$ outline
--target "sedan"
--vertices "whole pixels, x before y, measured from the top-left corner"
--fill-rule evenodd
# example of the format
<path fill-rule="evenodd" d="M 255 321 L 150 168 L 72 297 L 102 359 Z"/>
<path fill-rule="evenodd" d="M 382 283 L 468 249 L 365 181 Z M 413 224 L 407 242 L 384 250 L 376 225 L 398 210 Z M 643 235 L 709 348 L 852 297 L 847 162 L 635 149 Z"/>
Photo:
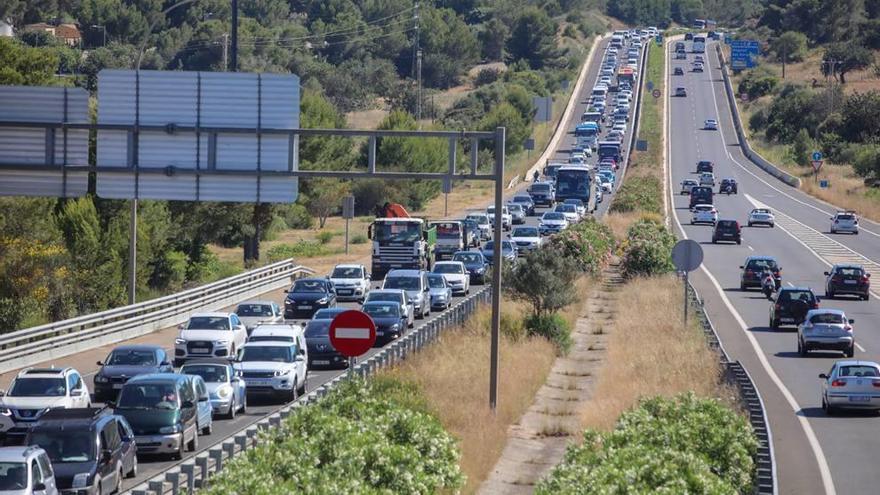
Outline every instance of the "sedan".
<path fill-rule="evenodd" d="M 681 188 L 680 195 L 689 195 L 692 188 L 698 186 L 697 181 L 690 179 L 686 179 L 681 182 Z"/>
<path fill-rule="evenodd" d="M 222 416 L 227 419 L 233 419 L 238 412 L 246 413 L 247 405 L 246 384 L 236 373 L 229 361 L 215 360 L 205 361 L 190 361 L 180 368 L 179 374 L 183 374 L 200 376 L 204 381 L 207 388 L 214 416 Z"/>
<path fill-rule="evenodd" d="M 718 130 L 718 121 L 714 119 L 706 119 L 704 123 L 704 129 L 707 130 Z"/>
<path fill-rule="evenodd" d="M 624 122 L 618 121 L 620 122 L 615 122 L 612 128 L 613 131 L 617 131 L 623 134 L 626 130 L 628 125 Z"/>
<path fill-rule="evenodd" d="M 687 57 L 685 52 L 676 52 L 675 55 L 674 59 L 677 60 L 685 60 L 688 58 Z"/>
<path fill-rule="evenodd" d="M 539 230 L 542 235 L 547 235 L 560 232 L 569 226 L 569 223 L 564 214 L 560 212 L 545 212 L 540 219 Z"/>
<path fill-rule="evenodd" d="M 880 365 L 874 362 L 859 360 L 844 360 L 835 362 L 828 374 L 823 373 L 818 375 L 822 380 L 822 406 L 827 415 L 833 415 L 839 409 L 861 409 L 880 410 L 880 393 L 877 392 L 880 387 Z"/>
<path fill-rule="evenodd" d="M 428 283 L 431 309 L 441 311 L 449 308 L 453 299 L 452 290 L 448 285 L 445 278 L 441 274 L 429 273 L 428 276 Z"/>
<path fill-rule="evenodd" d="M 554 211 L 562 213 L 570 224 L 578 222 L 580 218 L 577 207 L 574 205 L 562 203 L 557 205 Z"/>
<path fill-rule="evenodd" d="M 525 223 L 526 212 L 522 205 L 515 203 L 507 203 L 507 208 L 510 212 L 512 219 L 512 224 L 517 225 Z"/>
<path fill-rule="evenodd" d="M 853 357 L 855 344 L 852 324 L 854 320 L 847 318 L 843 311 L 834 309 L 815 309 L 808 312 L 803 323 L 798 326 L 798 352 L 800 356 L 806 356 L 809 351 L 819 349 L 826 349 L 842 351 L 847 357 Z"/>
<path fill-rule="evenodd" d="M 283 322 L 283 316 L 280 307 L 273 301 L 267 301 L 251 301 L 240 303 L 236 308 L 235 312 L 241 321 L 245 325 L 248 336 L 256 326 L 263 323 L 270 324 Z"/>
<path fill-rule="evenodd" d="M 480 251 L 459 251 L 452 256 L 452 261 L 459 261 L 463 263 L 470 276 L 471 282 L 481 284 L 485 283 L 485 279 L 487 274 L 488 263 Z"/>
<path fill-rule="evenodd" d="M 329 333 L 329 328 L 332 320 L 312 320 L 307 323 L 305 330 L 306 345 L 308 349 L 308 369 L 312 369 L 321 367 L 330 368 L 346 368 L 348 365 L 348 359 L 336 350 L 330 342 Z M 372 298 L 373 293 L 369 294 Z"/>
<path fill-rule="evenodd" d="M 571 198 L 564 200 L 564 204 L 572 204 L 576 206 L 578 213 L 583 218 L 587 213 L 586 205 L 584 204 L 583 200 L 575 198 Z"/>
<path fill-rule="evenodd" d="M 284 319 L 308 319 L 320 308 L 336 307 L 336 295 L 332 284 L 329 280 L 321 278 L 305 278 L 296 281 L 288 291 L 284 304 Z"/>
<path fill-rule="evenodd" d="M 440 274 L 446 279 L 447 283 L 453 291 L 453 293 L 468 294 L 470 287 L 470 279 L 469 274 L 462 261 L 437 261 L 433 266 L 432 273 Z"/>
<path fill-rule="evenodd" d="M 680 67 L 675 67 L 673 71 L 673 75 L 678 76 L 684 75 L 684 70 Z"/>
<path fill-rule="evenodd" d="M 701 73 L 704 72 L 703 64 L 701 63 L 695 63 L 692 70 L 693 72 L 697 72 Z"/>
<path fill-rule="evenodd" d="M 542 243 L 542 238 L 538 228 L 536 227 L 516 227 L 510 235 L 510 240 L 516 244 L 520 254 L 524 255 L 541 247 Z"/>
<path fill-rule="evenodd" d="M 535 204 L 532 200 L 530 196 L 526 195 L 517 195 L 512 198 L 511 203 L 514 203 L 522 205 L 526 212 L 526 216 L 531 216 L 535 214 Z"/>
<path fill-rule="evenodd" d="M 518 255 L 516 246 L 510 240 L 501 240 L 501 250 L 502 260 L 514 263 L 516 262 Z M 489 241 L 483 246 L 482 253 L 489 263 L 493 263 L 494 249 L 494 241 Z"/>
<path fill-rule="evenodd" d="M 772 228 L 775 226 L 775 217 L 769 209 L 763 208 L 755 208 L 750 212 L 747 224 L 750 228 L 754 225 L 767 225 Z"/>
<path fill-rule="evenodd" d="M 155 345 L 122 345 L 112 350 L 104 362 L 98 361 L 97 365 L 101 367 L 95 376 L 94 400 L 98 402 L 105 402 L 114 400 L 127 380 L 138 375 L 156 373 L 173 373 L 172 363 L 163 347 Z"/>
<path fill-rule="evenodd" d="M 700 223 L 708 223 L 714 225 L 718 219 L 718 213 L 714 206 L 710 204 L 699 204 L 694 206 L 693 211 L 693 216 L 690 224 L 694 225 Z"/>
<path fill-rule="evenodd" d="M 404 333 L 408 323 L 406 311 L 399 303 L 393 302 L 374 302 L 363 304 L 361 310 L 368 315 L 375 322 L 377 340 L 381 340 L 386 341 L 398 338 Z"/>
<path fill-rule="evenodd" d="M 675 91 L 675 96 L 678 97 L 685 97 L 687 96 L 687 92 L 685 87 L 677 87 Z"/>

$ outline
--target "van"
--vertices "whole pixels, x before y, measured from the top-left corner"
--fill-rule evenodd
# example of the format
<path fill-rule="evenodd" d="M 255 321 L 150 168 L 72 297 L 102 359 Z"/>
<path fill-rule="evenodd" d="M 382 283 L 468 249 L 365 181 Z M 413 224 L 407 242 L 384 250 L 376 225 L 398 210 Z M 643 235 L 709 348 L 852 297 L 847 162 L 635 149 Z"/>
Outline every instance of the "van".
<path fill-rule="evenodd" d="M 182 459 L 185 447 L 194 452 L 198 447 L 198 403 L 203 398 L 196 395 L 191 376 L 173 373 L 141 375 L 134 377 L 123 385 L 116 403 L 112 404 L 116 413 L 124 417 L 134 430 L 138 454 L 166 454 L 175 459 Z M 209 399 L 206 393 L 204 400 L 210 406 Z"/>
<path fill-rule="evenodd" d="M 608 91 L 607 86 L 605 87 L 594 87 L 591 94 L 594 97 L 600 97 L 605 98 L 607 95 Z"/>
<path fill-rule="evenodd" d="M 429 288 L 426 271 L 407 269 L 394 269 L 387 274 L 383 283 L 382 289 L 401 289 L 406 292 L 408 300 L 412 302 L 416 318 L 421 319 L 430 314 Z"/>

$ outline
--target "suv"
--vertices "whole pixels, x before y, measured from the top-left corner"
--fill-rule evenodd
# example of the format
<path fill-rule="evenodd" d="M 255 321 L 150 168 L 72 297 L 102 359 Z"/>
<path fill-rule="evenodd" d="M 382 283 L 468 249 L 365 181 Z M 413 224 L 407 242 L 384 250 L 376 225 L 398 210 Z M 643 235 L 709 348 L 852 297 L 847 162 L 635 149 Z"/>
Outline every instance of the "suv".
<path fill-rule="evenodd" d="M 0 447 L 0 483 L 2 483 L 2 492 L 18 495 L 23 494 L 58 495 L 59 493 L 50 460 L 46 452 L 41 448 L 33 446 Z"/>
<path fill-rule="evenodd" d="M 43 414 L 52 409 L 90 407 L 91 403 L 88 387 L 77 370 L 69 368 L 27 368 L 18 373 L 4 396 L 0 397 L 0 431 L 8 435 L 23 435 Z"/>
<path fill-rule="evenodd" d="M 137 474 L 137 465 L 135 434 L 123 416 L 112 414 L 108 408 L 84 408 L 79 409 L 53 410 L 45 414 L 29 432 L 26 444 L 43 448 L 51 461 L 57 487 L 64 493 L 87 493 L 97 495 L 105 493 L 121 493 L 123 477 L 134 478 Z"/>
<path fill-rule="evenodd" d="M 502 206 L 501 213 L 501 218 L 502 226 L 503 230 L 508 231 L 510 230 L 512 223 L 512 216 L 507 207 L 508 206 Z M 487 215 L 494 228 L 495 216 L 495 206 L 489 206 L 486 210 Z"/>
<path fill-rule="evenodd" d="M 125 382 L 129 379 L 140 374 L 169 372 L 173 373 L 172 363 L 165 349 L 157 345 L 123 345 L 113 349 L 103 362 L 98 361 L 97 365 L 101 366 L 94 379 L 94 399 L 99 402 L 105 402 L 114 400 Z"/>
<path fill-rule="evenodd" d="M 798 353 L 805 357 L 810 350 L 819 349 L 828 349 L 842 351 L 846 357 L 853 357 L 855 342 L 852 325 L 855 321 L 847 318 L 843 311 L 834 309 L 823 309 L 819 310 L 811 310 L 807 313 L 804 322 L 798 326 Z"/>
<path fill-rule="evenodd" d="M 246 384 L 247 394 L 267 394 L 286 402 L 295 400 L 299 395 L 306 393 L 307 381 L 307 365 L 308 361 L 307 348 L 301 338 L 296 343 L 280 342 L 256 342 L 245 344 L 240 350 L 234 365 L 235 369 L 240 372 Z"/>
<path fill-rule="evenodd" d="M 722 178 L 719 188 L 719 193 L 732 194 L 738 194 L 738 185 L 736 180 L 732 178 Z"/>
<path fill-rule="evenodd" d="M 553 206 L 555 196 L 555 192 L 552 184 L 548 182 L 536 182 L 528 187 L 528 192 L 532 199 L 536 205 L 543 205 L 549 207 Z"/>
<path fill-rule="evenodd" d="M 333 271 L 329 277 L 335 288 L 338 301 L 356 301 L 363 302 L 370 288 L 370 275 L 367 271 L 364 265 L 354 264 L 339 264 L 334 267 Z"/>
<path fill-rule="evenodd" d="M 175 351 L 174 366 L 179 368 L 187 359 L 219 357 L 230 359 L 235 355 L 235 351 L 245 343 L 247 338 L 247 332 L 244 324 L 235 313 L 196 313 L 191 316 L 186 324 L 179 327 L 180 331 L 178 336 L 175 340 Z"/>
<path fill-rule="evenodd" d="M 272 341 L 295 342 L 298 335 L 302 335 L 303 327 L 296 324 L 290 324 L 280 323 L 282 324 L 261 325 L 255 328 L 248 339 L 248 342 Z"/>
<path fill-rule="evenodd" d="M 235 310 L 236 315 L 246 327 L 248 336 L 256 326 L 266 323 L 270 324 L 283 322 L 284 318 L 281 309 L 278 304 L 273 301 L 262 300 L 260 301 L 248 301 L 240 303 Z"/>
<path fill-rule="evenodd" d="M 744 264 L 739 267 L 742 271 L 741 275 L 740 290 L 746 290 L 750 287 L 761 287 L 761 275 L 765 268 L 769 268 L 775 279 L 775 284 L 777 291 L 781 285 L 781 268 L 773 257 L 765 256 L 750 256 L 745 260 Z"/>
<path fill-rule="evenodd" d="M 427 280 L 427 272 L 421 270 L 405 269 L 394 269 L 387 274 L 383 282 L 382 289 L 400 289 L 405 291 L 408 300 L 412 305 L 415 318 L 422 319 L 430 314 L 429 288 Z"/>
<path fill-rule="evenodd" d="M 833 298 L 839 295 L 855 295 L 864 300 L 868 300 L 870 291 L 870 274 L 865 272 L 864 268 L 860 265 L 852 264 L 839 264 L 833 266 L 830 272 L 823 272 L 826 277 L 825 294 L 827 298 Z"/>
<path fill-rule="evenodd" d="M 818 309 L 820 300 L 809 287 L 786 287 L 778 290 L 774 299 L 773 303 L 770 307 L 769 320 L 771 329 L 776 329 L 785 324 L 798 326 L 803 322 L 810 309 Z"/>
<path fill-rule="evenodd" d="M 854 211 L 848 210 L 846 211 L 838 211 L 831 219 L 832 221 L 830 229 L 830 233 L 848 232 L 857 235 L 859 232 L 858 219 Z"/>
<path fill-rule="evenodd" d="M 689 209 L 693 209 L 698 204 L 713 204 L 714 192 L 711 186 L 699 186 L 691 188 L 689 202 Z"/>
<path fill-rule="evenodd" d="M 466 216 L 466 219 L 470 220 L 476 223 L 479 229 L 480 238 L 477 243 L 479 246 L 479 240 L 485 240 L 492 237 L 492 225 L 488 215 L 481 213 L 471 213 Z"/>
<path fill-rule="evenodd" d="M 714 172 L 714 165 L 712 161 L 702 160 L 697 162 L 696 173 L 710 172 Z"/>
<path fill-rule="evenodd" d="M 737 220 L 718 220 L 713 231 L 712 242 L 714 244 L 720 241 L 729 241 L 736 242 L 736 244 L 741 244 L 742 237 L 741 236 L 741 228 Z"/>

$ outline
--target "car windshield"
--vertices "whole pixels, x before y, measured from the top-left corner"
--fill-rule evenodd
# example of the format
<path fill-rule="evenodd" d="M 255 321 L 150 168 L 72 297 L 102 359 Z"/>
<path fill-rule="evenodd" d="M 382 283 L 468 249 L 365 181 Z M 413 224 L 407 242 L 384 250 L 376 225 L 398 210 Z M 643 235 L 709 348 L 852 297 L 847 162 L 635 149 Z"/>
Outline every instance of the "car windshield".
<path fill-rule="evenodd" d="M 379 242 L 400 242 L 409 243 L 417 241 L 421 238 L 422 224 L 418 222 L 378 222 L 373 225 L 373 239 Z"/>
<path fill-rule="evenodd" d="M 195 316 L 190 318 L 186 329 L 213 330 L 229 330 L 230 328 L 229 319 L 224 316 Z"/>
<path fill-rule="evenodd" d="M 479 253 L 458 253 L 453 256 L 453 261 L 460 261 L 466 263 L 475 263 L 481 261 Z"/>
<path fill-rule="evenodd" d="M 864 273 L 863 268 L 853 267 L 841 267 L 837 269 L 837 275 L 850 276 L 854 276 L 861 277 Z"/>
<path fill-rule="evenodd" d="M 515 196 L 512 200 L 512 202 L 517 203 L 521 203 L 526 204 L 531 202 L 531 199 L 527 197 L 523 196 Z"/>
<path fill-rule="evenodd" d="M 433 273 L 458 274 L 463 273 L 462 267 L 456 263 L 436 263 L 433 269 Z"/>
<path fill-rule="evenodd" d="M 880 377 L 880 371 L 873 366 L 865 365 L 851 365 L 847 366 L 841 366 L 837 376 L 844 377 Z"/>
<path fill-rule="evenodd" d="M 814 315 L 810 319 L 810 323 L 817 324 L 844 324 L 845 322 L 843 315 L 835 313 L 822 313 Z"/>
<path fill-rule="evenodd" d="M 836 216 L 838 220 L 844 220 L 849 221 L 854 219 L 854 216 L 850 214 L 840 214 Z"/>
<path fill-rule="evenodd" d="M 582 200 L 578 199 L 567 199 L 563 202 L 566 204 L 571 204 L 577 206 L 583 206 L 583 204 Z"/>
<path fill-rule="evenodd" d="M 419 290 L 420 286 L 418 277 L 401 277 L 398 276 L 394 277 L 390 277 L 386 278 L 383 288 L 388 289 Z"/>
<path fill-rule="evenodd" d="M 512 237 L 539 237 L 538 229 L 533 227 L 528 227 L 526 228 L 519 228 L 515 229 L 512 233 Z"/>
<path fill-rule="evenodd" d="M 179 408 L 179 398 L 176 392 L 174 384 L 142 383 L 127 383 L 123 388 L 120 394 L 117 409 L 163 409 L 172 410 Z"/>
<path fill-rule="evenodd" d="M 16 378 L 12 387 L 6 394 L 11 397 L 56 397 L 65 396 L 66 392 L 65 380 L 62 378 L 42 378 L 31 377 L 27 378 Z"/>
<path fill-rule="evenodd" d="M 240 357 L 240 362 L 293 362 L 293 354 L 290 346 L 247 346 L 242 349 Z"/>
<path fill-rule="evenodd" d="M 273 316 L 272 306 L 268 304 L 240 304 L 236 309 L 235 313 L 241 317 L 269 317 Z"/>
<path fill-rule="evenodd" d="M 371 317 L 378 318 L 391 318 L 400 316 L 399 308 L 400 308 L 399 304 L 384 303 L 382 304 L 367 304 L 363 306 L 362 310 Z"/>
<path fill-rule="evenodd" d="M 298 280 L 294 285 L 290 292 L 299 293 L 321 293 L 326 291 L 324 282 L 319 280 Z"/>
<path fill-rule="evenodd" d="M 542 218 L 546 220 L 563 220 L 565 219 L 564 215 L 560 212 L 546 212 L 543 216 Z"/>
<path fill-rule="evenodd" d="M 467 219 L 468 218 L 474 221 L 478 224 L 488 224 L 489 222 L 488 216 L 480 214 L 481 215 L 468 215 Z"/>
<path fill-rule="evenodd" d="M 775 260 L 765 259 L 754 259 L 749 261 L 746 267 L 747 270 L 758 271 L 763 271 L 766 267 L 772 270 L 776 269 L 777 265 Z"/>
<path fill-rule="evenodd" d="M 226 366 L 220 365 L 211 365 L 189 364 L 183 366 L 180 371 L 183 374 L 201 376 L 206 383 L 224 383 L 228 381 L 228 371 Z"/>
<path fill-rule="evenodd" d="M 779 296 L 779 300 L 784 302 L 788 302 L 797 300 L 801 300 L 811 302 L 814 300 L 814 296 L 811 291 L 803 290 L 783 290 Z"/>
<path fill-rule="evenodd" d="M 521 205 L 517 204 L 511 204 L 507 207 L 509 211 L 519 213 L 523 212 L 523 209 Z"/>
<path fill-rule="evenodd" d="M 728 220 L 723 220 L 718 222 L 718 224 L 717 224 L 719 228 L 735 228 L 736 226 L 736 221 Z"/>
<path fill-rule="evenodd" d="M 541 183 L 537 184 L 533 184 L 531 187 L 532 192 L 533 191 L 540 192 L 546 192 L 550 190 L 550 185 L 548 184 Z"/>
<path fill-rule="evenodd" d="M 512 251 L 516 249 L 514 244 L 510 241 L 502 241 L 502 251 Z"/>
<path fill-rule="evenodd" d="M 294 337 L 287 335 L 253 335 L 248 338 L 247 342 L 265 342 L 269 341 L 274 342 L 294 342 Z"/>
<path fill-rule="evenodd" d="M 341 312 L 345 311 L 344 309 L 336 308 L 326 308 L 318 310 L 313 316 L 313 319 L 318 320 L 324 319 L 331 320 Z"/>
<path fill-rule="evenodd" d="M 95 441 L 89 431 L 58 430 L 54 429 L 47 431 L 36 430 L 29 436 L 29 444 L 39 446 L 46 451 L 52 463 L 87 462 L 95 458 Z"/>
<path fill-rule="evenodd" d="M 330 321 L 325 320 L 323 321 L 319 321 L 311 320 L 307 325 L 305 331 L 305 336 L 308 338 L 322 337 L 326 337 L 329 335 L 329 331 Z"/>
<path fill-rule="evenodd" d="M 0 491 L 12 490 L 25 490 L 28 486 L 28 476 L 25 462 L 0 462 Z"/>
<path fill-rule="evenodd" d="M 445 278 L 440 275 L 428 275 L 428 284 L 430 288 L 441 289 L 446 287 Z"/>
<path fill-rule="evenodd" d="M 576 206 L 568 204 L 560 204 L 556 206 L 556 211 L 561 212 L 574 213 L 578 212 Z"/>
<path fill-rule="evenodd" d="M 396 302 L 400 303 L 401 299 L 401 295 L 397 293 L 387 292 L 372 291 L 368 294 L 366 302 L 381 301 L 387 301 Z"/>
<path fill-rule="evenodd" d="M 363 278 L 363 272 L 362 268 L 358 267 L 335 267 L 332 273 L 331 278 L 352 278 L 356 279 Z"/>
<path fill-rule="evenodd" d="M 147 366 L 156 366 L 156 356 L 154 351 L 150 350 L 119 349 L 111 352 L 106 362 L 107 365 Z"/>
<path fill-rule="evenodd" d="M 770 212 L 770 210 L 760 208 L 762 209 L 756 209 L 752 210 L 752 214 L 769 214 Z"/>

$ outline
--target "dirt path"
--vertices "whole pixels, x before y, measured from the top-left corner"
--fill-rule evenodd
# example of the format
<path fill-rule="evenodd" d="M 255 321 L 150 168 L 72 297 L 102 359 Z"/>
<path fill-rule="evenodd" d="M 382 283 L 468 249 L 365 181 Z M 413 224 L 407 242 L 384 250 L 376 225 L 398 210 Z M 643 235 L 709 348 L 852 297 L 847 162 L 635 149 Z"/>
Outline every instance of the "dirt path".
<path fill-rule="evenodd" d="M 603 361 L 614 309 L 622 281 L 617 265 L 613 265 L 604 271 L 602 283 L 593 288 L 572 334 L 574 344 L 569 355 L 557 358 L 545 384 L 539 389 L 531 406 L 518 422 L 510 427 L 506 446 L 488 479 L 481 486 L 478 493 L 487 495 L 496 494 L 532 494 L 535 485 L 549 470 L 560 462 L 568 443 L 580 441 L 581 435 L 580 412 L 592 394 L 597 372 Z"/>

